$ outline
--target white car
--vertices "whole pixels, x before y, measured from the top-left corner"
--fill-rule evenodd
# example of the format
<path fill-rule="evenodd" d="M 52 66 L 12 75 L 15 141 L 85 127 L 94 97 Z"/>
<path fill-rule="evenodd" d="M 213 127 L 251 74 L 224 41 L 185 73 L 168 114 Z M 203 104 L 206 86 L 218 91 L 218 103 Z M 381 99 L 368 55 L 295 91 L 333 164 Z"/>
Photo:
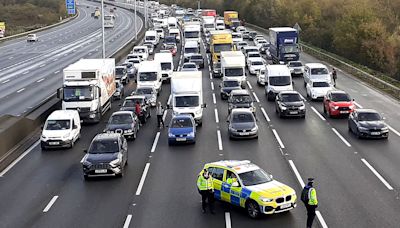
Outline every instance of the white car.
<path fill-rule="evenodd" d="M 264 39 L 259 39 L 258 41 L 257 39 L 257 42 L 255 42 L 256 45 L 260 50 L 261 48 L 264 44 L 268 44 L 268 41 Z"/>
<path fill-rule="evenodd" d="M 224 20 L 218 20 L 217 18 L 216 23 L 216 30 L 224 30 L 225 28 Z"/>
<path fill-rule="evenodd" d="M 38 36 L 35 34 L 29 34 L 27 37 L 27 42 L 37 42 L 38 40 Z"/>
<path fill-rule="evenodd" d="M 164 33 L 164 29 L 162 28 L 155 28 L 155 30 L 159 36 L 159 39 L 164 39 L 165 34 Z"/>
<path fill-rule="evenodd" d="M 239 26 L 236 28 L 236 32 L 240 32 L 241 33 L 247 30 L 246 29 L 244 26 Z"/>
<path fill-rule="evenodd" d="M 289 61 L 287 65 L 290 70 L 290 71 L 293 77 L 295 75 L 299 75 L 303 76 L 304 71 L 304 67 L 302 63 L 299 61 Z"/>
<path fill-rule="evenodd" d="M 323 99 L 327 92 L 333 89 L 335 89 L 334 88 L 330 82 L 326 81 L 311 81 L 306 85 L 307 97 L 308 97 L 312 100 L 321 99 Z"/>
<path fill-rule="evenodd" d="M 257 59 L 262 58 L 261 54 L 258 52 L 248 52 L 246 56 L 247 65 L 249 65 L 249 61 L 253 59 Z"/>
<path fill-rule="evenodd" d="M 242 48 L 249 45 L 248 44 L 246 41 L 243 41 L 241 42 L 236 43 L 236 49 L 237 51 L 241 51 Z"/>
<path fill-rule="evenodd" d="M 242 34 L 238 32 L 232 32 L 232 41 L 235 43 L 243 41 Z"/>
<path fill-rule="evenodd" d="M 148 47 L 146 46 L 135 46 L 132 51 L 132 54 L 136 54 L 140 56 L 142 60 L 147 60 L 149 56 L 149 54 Z"/>
<path fill-rule="evenodd" d="M 266 79 L 265 81 L 266 75 L 265 77 L 266 72 L 265 68 L 261 68 L 260 71 L 257 72 L 257 84 L 260 85 L 265 86 L 265 83 Z"/>
<path fill-rule="evenodd" d="M 180 71 L 198 71 L 198 67 L 197 67 L 196 63 L 190 62 L 186 62 L 188 63 L 184 63 Z"/>
<path fill-rule="evenodd" d="M 253 75 L 257 74 L 257 72 L 264 68 L 265 68 L 265 60 L 261 58 L 255 58 L 248 61 L 248 67 L 250 74 L 254 74 Z"/>

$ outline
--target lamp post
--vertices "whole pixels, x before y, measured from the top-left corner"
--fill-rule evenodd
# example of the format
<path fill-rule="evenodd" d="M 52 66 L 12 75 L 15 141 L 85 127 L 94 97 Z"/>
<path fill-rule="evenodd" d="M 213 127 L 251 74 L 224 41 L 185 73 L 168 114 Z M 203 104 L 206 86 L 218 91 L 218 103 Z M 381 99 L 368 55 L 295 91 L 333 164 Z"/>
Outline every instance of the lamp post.
<path fill-rule="evenodd" d="M 106 55 L 105 46 L 105 37 L 104 20 L 104 0 L 101 0 L 101 15 L 102 21 L 101 19 L 102 23 L 102 58 L 104 59 Z"/>

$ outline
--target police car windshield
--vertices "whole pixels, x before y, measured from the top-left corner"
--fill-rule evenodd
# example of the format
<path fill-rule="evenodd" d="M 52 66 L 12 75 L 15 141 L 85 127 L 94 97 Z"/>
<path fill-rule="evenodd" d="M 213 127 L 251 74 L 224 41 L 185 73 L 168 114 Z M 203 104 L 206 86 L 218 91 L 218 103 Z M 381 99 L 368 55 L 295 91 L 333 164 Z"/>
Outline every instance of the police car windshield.
<path fill-rule="evenodd" d="M 239 174 L 239 176 L 244 186 L 250 186 L 257 185 L 265 183 L 272 181 L 272 180 L 269 175 L 266 174 L 263 170 L 259 169 L 255 170 Z"/>

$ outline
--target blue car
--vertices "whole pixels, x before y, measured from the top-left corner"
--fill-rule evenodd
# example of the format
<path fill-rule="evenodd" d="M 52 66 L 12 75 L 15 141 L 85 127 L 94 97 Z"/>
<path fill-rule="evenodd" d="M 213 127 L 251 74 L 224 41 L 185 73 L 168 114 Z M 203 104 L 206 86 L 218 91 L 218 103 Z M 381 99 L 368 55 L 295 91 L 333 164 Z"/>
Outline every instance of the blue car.
<path fill-rule="evenodd" d="M 194 119 L 191 115 L 185 114 L 180 114 L 182 115 L 177 115 L 172 118 L 169 125 L 168 137 L 168 141 L 169 145 L 171 145 L 177 143 L 195 143 L 196 127 Z"/>

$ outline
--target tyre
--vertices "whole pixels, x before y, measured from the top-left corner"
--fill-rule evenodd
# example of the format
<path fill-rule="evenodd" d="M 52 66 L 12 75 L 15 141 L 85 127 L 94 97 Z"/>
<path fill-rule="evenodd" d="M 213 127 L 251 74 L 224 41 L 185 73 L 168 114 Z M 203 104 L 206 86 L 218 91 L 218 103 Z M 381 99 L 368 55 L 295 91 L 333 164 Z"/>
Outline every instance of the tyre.
<path fill-rule="evenodd" d="M 251 218 L 255 219 L 259 217 L 260 215 L 260 208 L 258 204 L 257 203 L 253 201 L 248 201 L 250 202 L 246 203 L 246 209 L 247 213 Z"/>
<path fill-rule="evenodd" d="M 136 140 L 137 136 L 137 130 L 135 130 L 133 135 L 132 138 L 134 140 Z"/>

